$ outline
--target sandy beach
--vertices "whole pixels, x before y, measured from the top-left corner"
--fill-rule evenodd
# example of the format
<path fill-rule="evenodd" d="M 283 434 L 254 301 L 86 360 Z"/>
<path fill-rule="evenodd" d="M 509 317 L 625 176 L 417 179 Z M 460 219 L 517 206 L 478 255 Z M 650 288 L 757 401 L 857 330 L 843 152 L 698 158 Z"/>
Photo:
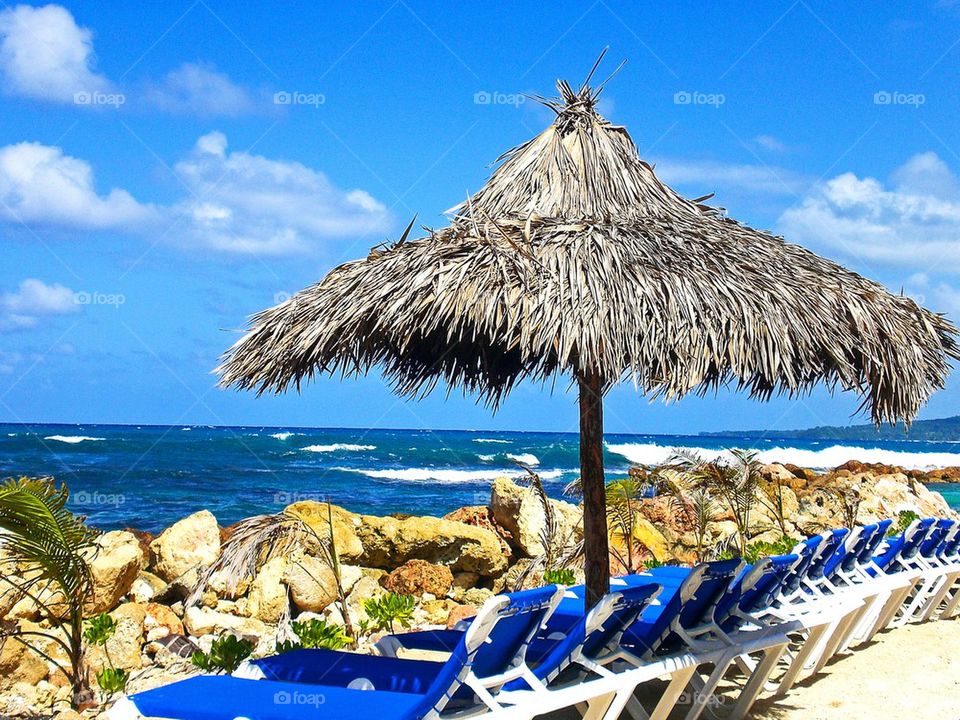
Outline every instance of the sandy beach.
<path fill-rule="evenodd" d="M 936 621 L 894 629 L 878 635 L 874 642 L 828 664 L 821 674 L 796 685 L 787 697 L 779 699 L 763 698 L 756 705 L 750 717 L 768 720 L 832 720 L 839 717 L 848 720 L 874 720 L 878 718 L 907 718 L 919 712 L 924 716 L 954 720 L 960 717 L 960 620 Z"/>

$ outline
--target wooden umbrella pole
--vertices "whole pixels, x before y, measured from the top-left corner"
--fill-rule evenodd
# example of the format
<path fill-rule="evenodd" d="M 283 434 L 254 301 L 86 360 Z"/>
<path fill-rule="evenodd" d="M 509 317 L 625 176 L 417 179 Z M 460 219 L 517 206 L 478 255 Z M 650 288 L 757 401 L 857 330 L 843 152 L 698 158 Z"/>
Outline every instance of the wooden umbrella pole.
<path fill-rule="evenodd" d="M 584 517 L 584 537 L 587 610 L 592 607 L 609 591 L 609 554 L 607 528 L 605 486 L 603 459 L 603 410 L 602 385 L 598 374 L 591 372 L 578 375 L 580 420 L 580 456 Z"/>

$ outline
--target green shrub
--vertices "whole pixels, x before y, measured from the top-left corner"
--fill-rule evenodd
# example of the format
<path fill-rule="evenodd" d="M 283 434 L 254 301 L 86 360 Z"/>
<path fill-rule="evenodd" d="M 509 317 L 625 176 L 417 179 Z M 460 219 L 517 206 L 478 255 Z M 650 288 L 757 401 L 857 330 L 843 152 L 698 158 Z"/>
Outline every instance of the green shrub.
<path fill-rule="evenodd" d="M 197 667 L 208 672 L 215 672 L 219 671 L 231 673 L 251 654 L 254 648 L 253 643 L 245 639 L 239 639 L 232 635 L 225 635 L 213 641 L 209 654 L 198 650 L 191 655 L 191 662 Z"/>
<path fill-rule="evenodd" d="M 277 644 L 276 648 L 278 653 L 304 648 L 311 649 L 321 648 L 335 650 L 342 649 L 352 642 L 352 638 L 346 635 L 343 627 L 326 621 L 322 619 L 313 618 L 308 622 L 301 622 L 295 621 L 291 623 L 292 628 L 298 639 L 297 641 L 288 640 Z"/>
<path fill-rule="evenodd" d="M 108 664 L 95 674 L 101 690 L 108 696 L 125 689 L 128 678 L 127 671 L 115 667 L 106 644 L 115 635 L 117 628 L 117 621 L 107 613 L 102 613 L 89 619 L 88 624 L 83 633 L 84 640 L 91 645 L 102 647 Z"/>
<path fill-rule="evenodd" d="M 390 593 L 377 598 L 372 598 L 365 601 L 364 608 L 367 614 L 379 630 L 385 630 L 394 631 L 394 623 L 399 622 L 405 629 L 410 627 L 416 599 L 412 596 Z"/>
<path fill-rule="evenodd" d="M 106 667 L 96 673 L 96 679 L 102 691 L 109 695 L 119 692 L 121 692 L 125 689 L 128 679 L 128 674 L 126 670 L 112 667 Z"/>
<path fill-rule="evenodd" d="M 745 552 L 742 558 L 747 562 L 753 564 L 763 557 L 782 555 L 789 554 L 797 542 L 788 536 L 784 535 L 774 542 L 760 541 L 748 544 Z"/>
<path fill-rule="evenodd" d="M 891 537 L 902 533 L 915 521 L 919 519 L 919 515 L 915 512 L 911 510 L 904 510 L 899 512 L 897 519 L 890 527 L 887 533 L 887 537 Z"/>
<path fill-rule="evenodd" d="M 547 570 L 543 571 L 543 585 L 558 585 L 571 586 L 576 584 L 575 574 L 572 569 L 566 568 L 561 569 Z"/>

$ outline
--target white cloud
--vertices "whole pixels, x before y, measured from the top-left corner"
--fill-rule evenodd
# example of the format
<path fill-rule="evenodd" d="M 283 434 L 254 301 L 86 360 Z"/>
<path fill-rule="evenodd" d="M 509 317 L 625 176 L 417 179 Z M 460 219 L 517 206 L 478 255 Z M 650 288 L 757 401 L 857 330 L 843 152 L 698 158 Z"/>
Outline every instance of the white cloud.
<path fill-rule="evenodd" d="M 61 148 L 37 143 L 24 142 L 0 148 L 0 218 L 11 222 L 32 225 L 49 225 L 75 228 L 96 229 L 132 227 L 152 220 L 157 215 L 154 207 L 140 203 L 125 190 L 113 189 L 101 196 L 95 188 L 93 170 L 87 162 L 64 154 Z"/>
<path fill-rule="evenodd" d="M 17 290 L 0 295 L 0 330 L 26 329 L 37 326 L 43 317 L 76 313 L 79 309 L 75 294 L 71 289 L 59 284 L 49 285 L 37 279 L 29 278 L 22 281 Z"/>
<path fill-rule="evenodd" d="M 218 131 L 200 137 L 191 152 L 173 167 L 190 194 L 170 207 L 141 203 L 123 188 L 98 194 L 91 164 L 65 154 L 59 147 L 26 142 L 0 148 L 0 222 L 71 229 L 120 230 L 150 237 L 179 237 L 188 245 L 241 255 L 283 255 L 303 252 L 326 240 L 388 230 L 389 214 L 382 204 L 363 189 L 342 190 L 331 183 L 327 176 L 298 162 L 274 160 L 241 151 L 228 152 L 226 136 Z"/>
<path fill-rule="evenodd" d="M 747 164 L 729 164 L 712 161 L 688 161 L 667 159 L 658 161 L 656 167 L 657 175 L 670 185 L 685 185 L 695 187 L 697 192 L 707 193 L 731 188 L 768 195 L 797 195 L 803 192 L 809 187 L 810 181 L 803 175 L 783 167 Z"/>
<path fill-rule="evenodd" d="M 946 282 L 938 282 L 932 281 L 927 273 L 915 273 L 908 278 L 904 289 L 905 293 L 911 296 L 917 303 L 937 312 L 945 313 L 955 322 L 960 320 L 960 289 Z"/>
<path fill-rule="evenodd" d="M 204 117 L 220 116 L 235 117 L 255 111 L 255 103 L 248 90 L 236 84 L 224 73 L 218 71 L 210 65 L 199 63 L 185 63 L 165 77 L 161 83 L 148 86 L 146 95 L 148 102 L 162 110 L 174 113 L 194 114 Z"/>
<path fill-rule="evenodd" d="M 57 5 L 38 7 L 19 5 L 0 12 L 0 72 L 3 78 L 3 88 L 10 93 L 54 102 L 73 103 L 75 93 L 108 92 L 112 87 L 106 77 L 94 71 L 94 57 L 91 31 L 77 25 L 71 13 L 64 7 Z"/>
<path fill-rule="evenodd" d="M 861 178 L 848 172 L 819 184 L 798 204 L 786 210 L 778 220 L 777 229 L 793 241 L 834 250 L 851 258 L 920 271 L 960 272 L 960 191 L 956 177 L 935 153 L 927 152 L 913 157 L 891 174 L 889 185 L 870 177 Z"/>
<path fill-rule="evenodd" d="M 178 204 L 176 210 L 188 216 L 191 240 L 196 244 L 235 254 L 281 255 L 305 251 L 313 241 L 386 230 L 389 218 L 385 207 L 364 190 L 344 191 L 334 186 L 324 174 L 296 162 L 279 161 L 239 151 L 228 152 L 226 136 L 217 131 L 200 138 L 189 156 L 175 165 L 175 170 L 194 195 Z"/>
<path fill-rule="evenodd" d="M 774 136 L 765 134 L 761 134 L 754 138 L 754 142 L 763 149 L 771 152 L 782 153 L 787 152 L 790 148 L 787 144 Z"/>

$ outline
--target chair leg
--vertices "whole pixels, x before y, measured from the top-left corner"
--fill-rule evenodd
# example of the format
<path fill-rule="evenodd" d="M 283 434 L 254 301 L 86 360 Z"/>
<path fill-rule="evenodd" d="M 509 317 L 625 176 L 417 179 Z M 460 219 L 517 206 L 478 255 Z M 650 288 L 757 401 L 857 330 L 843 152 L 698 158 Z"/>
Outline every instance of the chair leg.
<path fill-rule="evenodd" d="M 730 720 L 740 720 L 748 714 L 752 706 L 767 680 L 774 670 L 787 647 L 785 643 L 765 650 L 763 659 L 758 665 L 741 691 L 737 701 L 730 716 Z"/>
<path fill-rule="evenodd" d="M 728 669 L 735 658 L 724 657 L 717 661 L 711 674 L 704 680 L 695 676 L 691 680 L 691 686 L 693 690 L 691 694 L 691 706 L 684 720 L 697 720 L 701 715 L 714 695 L 716 689 Z"/>
<path fill-rule="evenodd" d="M 811 628 L 808 636 L 781 679 L 780 683 L 775 692 L 776 697 L 780 697 L 786 694 L 797 680 L 801 672 L 807 663 L 807 659 L 820 644 L 821 639 L 829 629 L 832 623 L 826 623 Z"/>
<path fill-rule="evenodd" d="M 592 698 L 585 703 L 578 703 L 577 708 L 584 720 L 601 720 L 607 717 L 617 718 L 623 706 L 622 703 L 615 716 L 610 714 L 611 707 L 616 701 L 616 697 L 622 693 L 622 691 L 615 693 L 610 693 Z M 580 709 L 583 705 L 587 706 L 581 711 Z"/>
<path fill-rule="evenodd" d="M 940 619 L 949 619 L 960 613 L 960 587 L 957 587 L 954 591 L 952 596 L 947 599 L 944 607 L 939 616 Z"/>
<path fill-rule="evenodd" d="M 680 697 L 689 684 L 697 669 L 696 665 L 692 665 L 674 672 L 668 685 L 653 711 L 649 716 L 649 720 L 666 720 L 676 705 Z M 632 704 L 628 703 L 628 711 Z M 634 696 L 633 700 L 639 705 Z"/>

